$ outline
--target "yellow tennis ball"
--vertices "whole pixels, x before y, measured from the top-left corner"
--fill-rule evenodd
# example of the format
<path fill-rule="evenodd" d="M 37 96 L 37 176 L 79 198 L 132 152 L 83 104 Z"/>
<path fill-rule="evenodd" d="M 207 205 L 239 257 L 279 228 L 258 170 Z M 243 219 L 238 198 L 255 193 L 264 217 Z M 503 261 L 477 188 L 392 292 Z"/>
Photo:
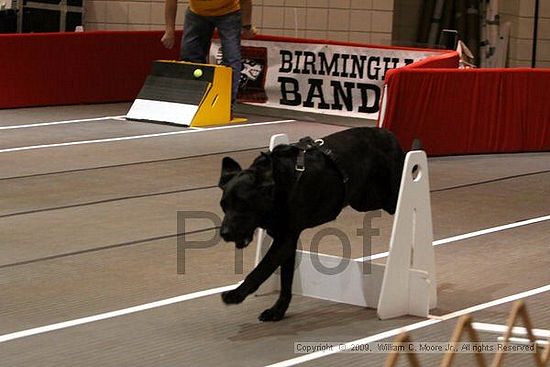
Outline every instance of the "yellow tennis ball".
<path fill-rule="evenodd" d="M 200 69 L 195 69 L 193 73 L 193 76 L 196 78 L 200 78 L 203 74 L 202 70 Z"/>

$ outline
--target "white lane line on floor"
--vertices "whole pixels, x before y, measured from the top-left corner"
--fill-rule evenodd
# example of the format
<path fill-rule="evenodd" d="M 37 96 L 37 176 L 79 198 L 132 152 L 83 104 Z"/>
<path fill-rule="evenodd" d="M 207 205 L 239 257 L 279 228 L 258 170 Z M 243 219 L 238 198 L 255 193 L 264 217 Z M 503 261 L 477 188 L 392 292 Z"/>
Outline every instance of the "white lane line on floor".
<path fill-rule="evenodd" d="M 439 240 L 433 241 L 433 246 L 437 246 L 450 243 L 485 235 L 497 232 L 538 223 L 545 221 L 550 220 L 550 215 L 534 218 L 499 226 L 480 230 L 468 233 L 447 238 Z M 389 251 L 355 259 L 353 260 L 358 261 L 365 261 L 374 260 L 387 257 L 389 255 Z"/>
<path fill-rule="evenodd" d="M 202 291 L 157 301 L 142 305 L 135 306 L 128 308 L 91 316 L 83 318 L 35 328 L 12 333 L 0 336 L 0 343 L 12 340 L 47 332 L 84 324 L 146 310 L 186 301 L 223 292 L 238 286 L 241 282 L 231 285 Z M 525 221 L 519 222 L 497 227 L 496 228 L 506 227 L 506 229 L 515 228 L 518 224 L 527 222 L 534 223 L 538 222 L 540 218 L 536 218 Z M 386 257 L 387 253 L 373 254 L 369 258 L 374 259 Z M 448 239 L 442 239 L 441 242 L 448 241 Z M 467 235 L 456 236 L 451 238 L 461 237 Z M 550 219 L 550 216 L 540 217 Z M 486 229 L 482 231 L 490 231 L 490 229 Z M 511 225 L 516 224 L 515 227 Z M 438 319 L 441 317 L 434 317 Z"/>
<path fill-rule="evenodd" d="M 225 286 L 174 297 L 145 304 L 100 314 L 53 324 L 21 331 L 3 335 L 0 335 L 0 343 L 44 333 L 99 321 L 143 311 L 177 303 L 204 297 L 233 289 L 241 283 Z"/>
<path fill-rule="evenodd" d="M 29 146 L 1 149 L 0 153 L 4 153 L 31 150 L 50 148 L 71 146 L 88 144 L 92 144 L 112 142 L 133 140 L 151 138 L 162 137 L 176 135 L 191 134 L 207 132 L 228 129 L 253 127 L 258 126 L 278 124 L 293 122 L 297 120 L 281 120 L 277 121 L 272 121 L 239 125 L 223 126 L 201 129 L 188 129 L 180 131 L 175 131 L 160 133 L 113 138 L 89 140 L 61 143 Z"/>
<path fill-rule="evenodd" d="M 367 337 L 359 339 L 343 344 L 343 348 L 321 351 L 308 354 L 266 366 L 267 367 L 289 367 L 321 358 L 334 354 L 346 349 L 349 349 L 358 344 L 365 344 L 375 342 L 396 336 L 405 331 L 411 331 L 429 326 L 474 312 L 486 309 L 492 307 L 511 302 L 524 298 L 550 291 L 550 284 L 544 286 L 505 297 L 492 301 L 467 308 L 436 318 L 434 318 L 411 324 L 403 327 L 394 329 Z"/>
<path fill-rule="evenodd" d="M 462 240 L 467 239 L 474 237 L 485 235 L 496 232 L 515 228 L 545 221 L 550 220 L 550 215 L 545 215 L 547 216 L 543 216 L 522 221 L 512 223 L 505 225 L 500 226 L 477 231 L 466 234 L 456 236 L 445 239 L 434 241 L 435 246 L 448 243 Z"/>
<path fill-rule="evenodd" d="M 9 130 L 29 128 L 42 127 L 58 125 L 87 122 L 96 121 L 119 119 L 123 118 L 125 116 L 106 116 L 100 117 L 83 119 L 67 120 L 63 121 L 47 122 L 30 124 L 18 125 L 4 126 L 0 127 L 0 130 Z"/>

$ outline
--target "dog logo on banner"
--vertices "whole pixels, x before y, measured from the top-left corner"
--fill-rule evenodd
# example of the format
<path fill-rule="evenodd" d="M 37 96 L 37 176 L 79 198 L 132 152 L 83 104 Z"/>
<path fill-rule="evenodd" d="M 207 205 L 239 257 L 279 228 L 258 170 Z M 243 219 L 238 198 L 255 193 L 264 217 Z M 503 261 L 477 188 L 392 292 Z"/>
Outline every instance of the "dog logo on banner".
<path fill-rule="evenodd" d="M 265 89 L 267 66 L 267 48 L 263 47 L 241 46 L 241 57 L 242 63 L 238 94 L 238 100 L 242 102 L 266 103 L 267 97 Z M 216 64 L 222 64 L 222 52 L 220 48 L 216 56 Z"/>

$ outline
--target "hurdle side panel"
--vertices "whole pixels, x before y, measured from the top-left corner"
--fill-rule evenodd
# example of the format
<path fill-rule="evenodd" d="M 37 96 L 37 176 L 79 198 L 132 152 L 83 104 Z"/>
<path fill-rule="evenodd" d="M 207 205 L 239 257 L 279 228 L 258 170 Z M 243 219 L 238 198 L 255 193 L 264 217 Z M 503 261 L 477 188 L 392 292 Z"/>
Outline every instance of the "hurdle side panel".
<path fill-rule="evenodd" d="M 436 296 L 435 264 L 433 244 L 433 232 L 432 228 L 427 158 L 424 151 L 411 151 L 406 156 L 390 243 L 390 248 L 378 306 L 378 315 L 381 320 L 411 314 L 427 317 L 430 308 L 435 307 L 437 303 Z"/>
<path fill-rule="evenodd" d="M 433 230 L 429 181 L 429 172 L 426 153 L 422 151 L 414 154 L 415 158 L 411 165 L 418 165 L 417 175 L 417 179 L 412 180 L 415 185 L 411 185 L 414 192 L 411 193 L 414 197 L 416 201 L 414 206 L 415 214 L 415 230 L 413 239 L 412 264 L 412 268 L 421 270 L 427 273 L 429 285 L 429 309 L 434 309 L 437 305 L 437 293 L 435 269 L 435 250 L 433 246 Z"/>

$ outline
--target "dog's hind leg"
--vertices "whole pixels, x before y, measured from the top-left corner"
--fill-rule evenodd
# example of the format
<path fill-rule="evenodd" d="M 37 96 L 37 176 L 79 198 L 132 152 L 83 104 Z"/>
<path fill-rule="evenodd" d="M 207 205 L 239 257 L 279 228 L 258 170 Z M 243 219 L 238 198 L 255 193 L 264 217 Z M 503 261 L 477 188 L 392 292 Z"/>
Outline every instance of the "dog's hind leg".
<path fill-rule="evenodd" d="M 296 252 L 294 251 L 292 255 L 281 265 L 281 289 L 279 297 L 275 304 L 270 308 L 265 310 L 260 314 L 259 319 L 261 321 L 280 321 L 284 316 L 290 303 L 292 296 L 292 288 L 295 266 Z"/>
<path fill-rule="evenodd" d="M 222 299 L 225 304 L 237 304 L 242 302 L 250 294 L 256 291 L 264 281 L 268 279 L 270 275 L 290 257 L 294 254 L 295 257 L 297 240 L 298 236 L 289 236 L 282 240 L 275 240 L 264 257 L 252 272 L 248 275 L 240 286 L 233 290 L 222 293 Z"/>

